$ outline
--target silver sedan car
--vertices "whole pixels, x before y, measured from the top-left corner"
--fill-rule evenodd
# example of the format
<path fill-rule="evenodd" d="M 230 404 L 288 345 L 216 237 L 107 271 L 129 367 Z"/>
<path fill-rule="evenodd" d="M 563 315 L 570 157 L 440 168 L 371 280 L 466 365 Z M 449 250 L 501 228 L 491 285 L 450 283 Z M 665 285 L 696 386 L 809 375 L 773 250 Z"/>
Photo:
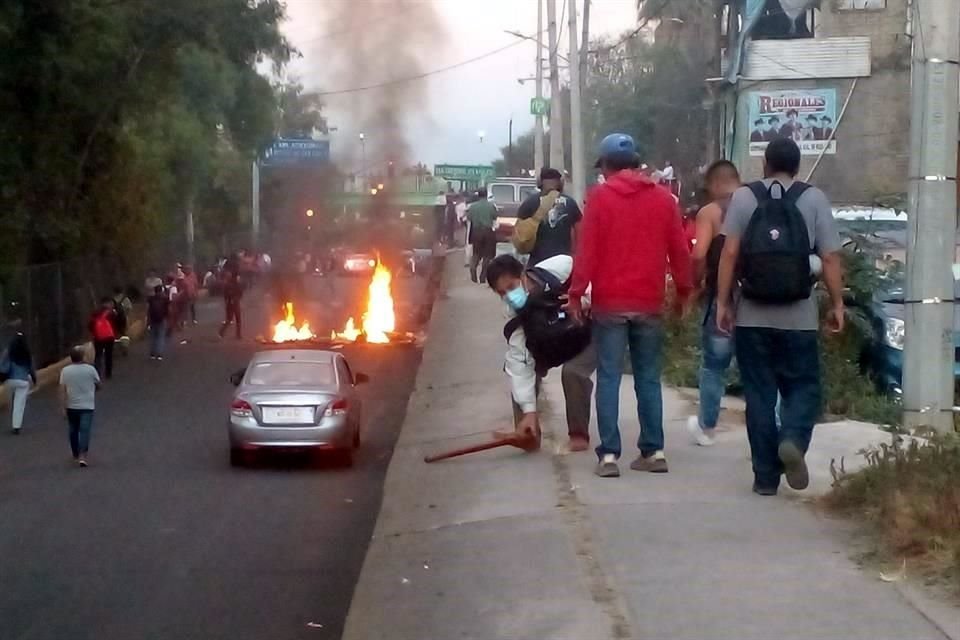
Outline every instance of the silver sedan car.
<path fill-rule="evenodd" d="M 229 409 L 228 429 L 232 464 L 243 465 L 247 452 L 265 449 L 310 449 L 335 451 L 341 455 L 344 463 L 351 464 L 353 451 L 360 445 L 361 403 L 355 387 L 370 380 L 364 373 L 353 374 L 342 353 L 308 349 L 276 349 L 261 351 L 255 354 L 245 370 L 233 374 L 231 380 L 237 388 Z"/>

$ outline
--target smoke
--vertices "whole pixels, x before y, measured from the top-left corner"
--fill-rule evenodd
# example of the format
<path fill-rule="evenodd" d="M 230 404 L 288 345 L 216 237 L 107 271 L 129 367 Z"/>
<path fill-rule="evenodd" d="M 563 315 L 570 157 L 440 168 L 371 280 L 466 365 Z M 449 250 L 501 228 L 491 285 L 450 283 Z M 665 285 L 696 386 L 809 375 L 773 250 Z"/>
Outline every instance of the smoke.
<path fill-rule="evenodd" d="M 318 88 L 321 92 L 372 86 L 377 88 L 329 96 L 324 99 L 343 108 L 349 115 L 349 128 L 364 134 L 364 153 L 354 145 L 348 145 L 353 166 L 373 174 L 383 174 L 388 160 L 398 168 L 411 161 L 412 141 L 406 137 L 404 123 L 426 114 L 427 80 L 406 81 L 428 71 L 425 65 L 445 48 L 446 34 L 434 4 L 428 0 L 325 0 L 313 3 L 316 18 L 327 25 L 324 41 L 317 46 L 317 64 L 326 65 L 323 75 L 330 85 Z"/>

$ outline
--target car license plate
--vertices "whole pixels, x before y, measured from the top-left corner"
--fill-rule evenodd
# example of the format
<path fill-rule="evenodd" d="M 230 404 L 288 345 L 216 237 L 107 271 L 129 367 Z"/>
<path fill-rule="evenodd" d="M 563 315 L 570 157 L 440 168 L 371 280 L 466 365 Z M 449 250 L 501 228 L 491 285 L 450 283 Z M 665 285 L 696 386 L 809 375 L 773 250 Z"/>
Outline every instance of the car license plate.
<path fill-rule="evenodd" d="M 314 407 L 263 407 L 263 422 L 266 424 L 314 424 Z"/>

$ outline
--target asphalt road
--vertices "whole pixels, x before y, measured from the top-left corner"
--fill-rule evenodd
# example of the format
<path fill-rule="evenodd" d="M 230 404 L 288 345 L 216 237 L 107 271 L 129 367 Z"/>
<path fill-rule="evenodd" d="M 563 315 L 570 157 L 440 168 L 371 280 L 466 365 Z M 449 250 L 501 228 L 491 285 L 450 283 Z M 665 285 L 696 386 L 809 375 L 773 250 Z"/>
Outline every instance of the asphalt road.
<path fill-rule="evenodd" d="M 255 347 L 253 341 L 216 340 L 214 323 L 221 313 L 217 300 L 201 306 L 201 326 L 187 330 L 188 343 L 172 346 L 164 363 L 149 362 L 140 343 L 126 359 L 118 359 L 114 378 L 99 395 L 88 470 L 72 466 L 65 422 L 58 414 L 53 390 L 43 390 L 31 398 L 22 436 L 9 435 L 7 414 L 0 423 L 0 636 L 6 640 L 256 639 L 269 640 L 338 638 L 379 509 L 383 479 L 420 360 L 419 350 L 408 348 L 347 347 L 345 352 L 355 370 L 370 374 L 372 381 L 364 390 L 365 415 L 362 447 L 351 470 L 315 458 L 273 456 L 252 468 L 234 469 L 229 466 L 225 428 L 226 408 L 233 391 L 227 376 L 244 365 Z M 319 279 L 310 286 L 312 299 L 324 301 L 325 321 L 339 324 L 362 296 L 364 279 Z M 423 279 L 398 281 L 394 296 L 408 303 L 422 295 Z M 247 321 L 265 327 L 261 305 L 249 299 Z"/>

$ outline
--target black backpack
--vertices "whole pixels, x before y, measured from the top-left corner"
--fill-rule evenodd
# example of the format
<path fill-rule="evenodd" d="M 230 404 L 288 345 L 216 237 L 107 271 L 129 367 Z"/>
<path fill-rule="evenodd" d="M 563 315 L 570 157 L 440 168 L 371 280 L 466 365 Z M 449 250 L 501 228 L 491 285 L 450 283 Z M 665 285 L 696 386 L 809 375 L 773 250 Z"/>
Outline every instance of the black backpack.
<path fill-rule="evenodd" d="M 813 283 L 809 262 L 811 251 L 809 234 L 806 223 L 797 206 L 798 199 L 811 185 L 796 181 L 778 199 L 771 196 L 775 184 L 783 191 L 783 186 L 778 182 L 772 183 L 769 189 L 762 181 L 748 185 L 759 203 L 752 215 L 741 240 L 738 273 L 743 296 L 753 301 L 771 304 L 786 304 L 810 298 Z"/>
<path fill-rule="evenodd" d="M 589 322 L 578 323 L 562 310 L 561 298 L 569 288 L 569 281 L 563 282 L 547 270 L 535 267 L 527 270 L 528 277 L 539 283 L 538 290 L 530 293 L 526 304 L 516 317 L 507 322 L 504 328 L 504 337 L 508 340 L 520 326 L 524 329 L 527 349 L 533 356 L 538 374 L 542 376 L 550 369 L 562 365 L 582 353 L 591 343 L 591 331 Z"/>

